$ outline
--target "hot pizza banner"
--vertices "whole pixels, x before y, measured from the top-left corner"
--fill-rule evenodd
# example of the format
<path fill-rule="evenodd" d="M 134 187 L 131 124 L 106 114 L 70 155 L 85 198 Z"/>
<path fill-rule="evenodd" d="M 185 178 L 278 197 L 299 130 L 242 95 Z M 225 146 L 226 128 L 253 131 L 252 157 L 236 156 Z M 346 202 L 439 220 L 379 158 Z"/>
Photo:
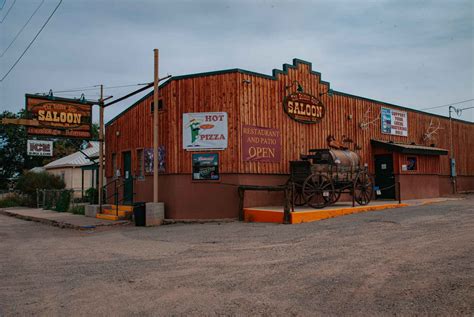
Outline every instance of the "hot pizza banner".
<path fill-rule="evenodd" d="M 200 113 L 183 113 L 183 149 L 188 150 L 217 149 L 226 149 L 228 144 L 228 118 L 226 112 L 204 112 Z"/>

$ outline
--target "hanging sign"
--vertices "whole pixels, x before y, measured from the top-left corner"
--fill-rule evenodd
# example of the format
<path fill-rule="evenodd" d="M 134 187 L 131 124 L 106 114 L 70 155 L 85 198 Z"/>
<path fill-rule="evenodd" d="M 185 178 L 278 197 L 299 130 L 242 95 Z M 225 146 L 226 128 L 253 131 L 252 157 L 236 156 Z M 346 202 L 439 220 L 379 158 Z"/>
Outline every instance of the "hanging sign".
<path fill-rule="evenodd" d="M 53 156 L 53 141 L 35 140 L 27 140 L 27 154 L 31 156 L 45 156 L 49 157 Z"/>
<path fill-rule="evenodd" d="M 325 108 L 321 101 L 314 96 L 305 93 L 299 92 L 295 92 L 285 97 L 283 103 L 284 111 L 292 119 L 302 123 L 316 123 L 323 119 L 325 114 Z"/>
<path fill-rule="evenodd" d="M 219 155 L 216 153 L 202 153 L 198 154 L 192 154 L 192 172 L 193 170 L 192 179 L 195 180 L 219 180 Z"/>
<path fill-rule="evenodd" d="M 188 150 L 217 149 L 227 149 L 228 140 L 228 127 L 227 112 L 203 112 L 201 113 L 183 113 L 183 149 Z"/>
<path fill-rule="evenodd" d="M 381 125 L 382 133 L 387 134 L 402 136 L 408 136 L 407 112 L 386 108 L 381 108 Z"/>
<path fill-rule="evenodd" d="M 29 135 L 44 135 L 56 137 L 61 137 L 87 139 L 91 138 L 92 108 L 92 103 L 84 103 L 76 99 L 57 98 L 51 99 L 47 96 L 39 96 L 26 94 L 26 109 L 30 119 L 38 121 L 39 126 L 29 127 L 27 131 Z"/>
<path fill-rule="evenodd" d="M 256 126 L 244 125 L 242 132 L 242 156 L 243 161 L 272 162 L 280 162 L 281 158 L 281 134 L 279 129 L 274 129 Z"/>

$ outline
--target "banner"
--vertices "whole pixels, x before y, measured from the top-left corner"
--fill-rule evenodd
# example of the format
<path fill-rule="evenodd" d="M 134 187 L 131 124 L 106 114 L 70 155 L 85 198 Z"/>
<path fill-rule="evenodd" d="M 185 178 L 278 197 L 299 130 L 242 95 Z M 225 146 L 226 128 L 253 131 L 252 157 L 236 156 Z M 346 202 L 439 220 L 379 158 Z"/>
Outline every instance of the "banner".
<path fill-rule="evenodd" d="M 26 94 L 26 109 L 30 119 L 38 121 L 39 126 L 28 127 L 27 131 L 29 135 L 45 135 L 55 137 L 63 137 L 72 138 L 91 139 L 92 111 L 92 103 L 84 103 L 78 100 L 43 96 L 30 95 Z"/>
<path fill-rule="evenodd" d="M 382 133 L 387 134 L 403 136 L 408 136 L 407 112 L 386 108 L 381 108 L 381 127 Z"/>
<path fill-rule="evenodd" d="M 228 142 L 228 121 L 226 112 L 204 112 L 200 113 L 183 113 L 183 149 L 188 150 L 219 149 L 226 149 Z"/>
<path fill-rule="evenodd" d="M 242 132 L 242 156 L 243 161 L 273 162 L 280 162 L 281 158 L 281 134 L 279 129 L 275 129 L 248 125 L 244 125 Z"/>
<path fill-rule="evenodd" d="M 53 156 L 53 141 L 35 140 L 27 140 L 27 154 L 31 156 L 45 156 L 49 157 Z"/>

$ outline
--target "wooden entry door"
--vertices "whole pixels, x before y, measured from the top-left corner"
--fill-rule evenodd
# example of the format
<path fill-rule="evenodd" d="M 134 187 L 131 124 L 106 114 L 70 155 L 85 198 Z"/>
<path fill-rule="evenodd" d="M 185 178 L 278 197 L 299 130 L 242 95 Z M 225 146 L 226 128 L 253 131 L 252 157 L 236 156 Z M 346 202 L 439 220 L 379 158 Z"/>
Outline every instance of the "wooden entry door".
<path fill-rule="evenodd" d="M 124 175 L 123 196 L 123 204 L 125 205 L 129 205 L 133 203 L 133 180 L 132 176 L 131 159 L 131 152 L 129 151 L 127 152 L 123 152 L 123 167 Z"/>
<path fill-rule="evenodd" d="M 390 153 L 386 155 L 375 155 L 375 180 L 376 186 L 381 189 L 381 195 L 379 195 L 380 198 L 395 199 L 395 177 L 393 171 L 393 157 Z M 385 189 L 387 187 L 391 188 Z"/>

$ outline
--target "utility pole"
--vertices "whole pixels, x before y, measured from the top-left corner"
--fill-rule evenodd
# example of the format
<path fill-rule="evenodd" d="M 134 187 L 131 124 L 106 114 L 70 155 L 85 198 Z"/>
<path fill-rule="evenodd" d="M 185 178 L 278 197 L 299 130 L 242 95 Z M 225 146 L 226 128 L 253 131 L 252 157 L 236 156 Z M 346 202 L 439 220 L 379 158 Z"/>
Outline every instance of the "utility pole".
<path fill-rule="evenodd" d="M 454 152 L 453 145 L 453 141 L 452 120 L 452 110 L 456 111 L 456 108 L 453 106 L 449 106 L 449 118 L 450 138 L 450 171 L 451 181 L 453 189 L 453 194 L 456 194 L 456 178 Z"/>
<path fill-rule="evenodd" d="M 100 211 L 102 213 L 103 183 L 103 154 L 104 124 L 104 101 L 103 90 L 103 86 L 101 83 L 100 88 L 99 111 L 100 115 L 99 116 L 99 122 L 100 120 L 99 127 L 99 165 L 98 196 L 98 200 Z"/>
<path fill-rule="evenodd" d="M 159 79 L 159 50 L 154 48 L 154 102 L 153 125 L 153 154 L 154 152 L 153 161 L 153 202 L 158 204 L 159 200 L 159 191 L 158 176 L 159 171 L 158 148 L 158 143 L 159 113 L 158 89 Z"/>

